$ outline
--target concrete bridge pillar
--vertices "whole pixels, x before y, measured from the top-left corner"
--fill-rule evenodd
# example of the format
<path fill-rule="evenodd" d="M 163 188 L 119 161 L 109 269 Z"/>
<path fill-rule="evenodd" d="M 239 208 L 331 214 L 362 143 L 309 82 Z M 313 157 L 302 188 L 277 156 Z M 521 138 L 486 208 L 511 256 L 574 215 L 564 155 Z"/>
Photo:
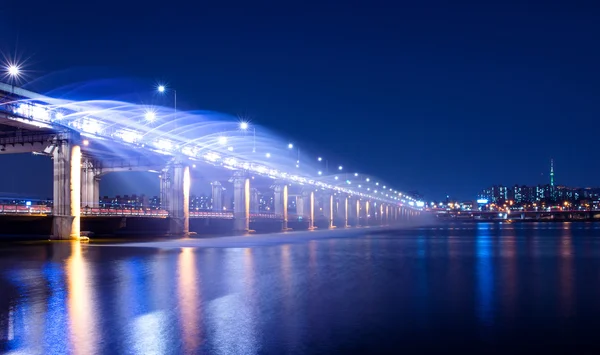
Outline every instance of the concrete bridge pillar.
<path fill-rule="evenodd" d="M 278 182 L 272 186 L 274 193 L 274 202 L 275 214 L 281 216 L 282 220 L 282 230 L 288 230 L 288 185 L 283 182 Z"/>
<path fill-rule="evenodd" d="M 171 181 L 169 168 L 162 169 L 161 175 L 159 175 L 160 185 L 160 206 L 162 210 L 168 211 L 170 206 L 169 201 L 169 191 L 171 187 Z"/>
<path fill-rule="evenodd" d="M 250 189 L 250 180 L 245 171 L 236 171 L 230 181 L 233 183 L 233 194 L 234 200 L 233 204 L 234 218 L 234 232 L 239 233 L 245 233 L 249 232 Z"/>
<path fill-rule="evenodd" d="M 339 193 L 337 199 L 337 217 L 339 221 L 336 225 L 341 228 L 346 228 L 348 225 L 348 197 L 347 195 L 343 193 Z"/>
<path fill-rule="evenodd" d="M 258 189 L 254 188 L 250 188 L 250 213 L 255 213 L 253 214 L 259 213 L 259 194 Z"/>
<path fill-rule="evenodd" d="M 191 183 L 190 176 L 190 168 L 181 161 L 173 161 L 167 168 L 163 178 L 166 191 L 161 191 L 161 195 L 166 196 L 166 209 L 169 215 L 169 234 L 173 236 L 185 236 L 189 235 L 189 207 L 190 187 Z"/>
<path fill-rule="evenodd" d="M 333 211 L 334 197 L 332 193 L 327 192 L 323 197 L 323 208 L 324 216 L 327 222 L 327 228 L 333 228 Z"/>
<path fill-rule="evenodd" d="M 314 229 L 314 211 L 315 201 L 314 190 L 308 190 L 304 189 L 302 193 L 302 217 L 307 220 L 308 224 L 308 229 L 310 230 Z"/>
<path fill-rule="evenodd" d="M 391 220 L 390 219 L 390 207 L 387 203 L 384 207 L 385 223 L 386 225 L 390 224 Z"/>
<path fill-rule="evenodd" d="M 223 189 L 222 184 L 218 181 L 214 181 L 212 184 L 212 210 L 216 212 L 217 211 L 223 211 Z"/>
<path fill-rule="evenodd" d="M 351 196 L 347 198 L 348 204 L 348 225 L 353 226 L 359 226 L 360 224 L 360 202 L 359 198 L 354 196 Z"/>
<path fill-rule="evenodd" d="M 99 206 L 99 202 L 100 198 L 99 188 L 100 178 L 98 170 L 95 166 L 96 162 L 89 158 L 84 158 L 82 163 L 81 172 L 81 201 L 82 207 L 95 208 Z"/>
<path fill-rule="evenodd" d="M 78 239 L 80 236 L 80 216 L 81 194 L 81 149 L 79 145 L 74 144 L 68 140 L 56 141 L 53 156 L 53 174 L 54 178 L 53 185 L 53 214 L 52 237 L 58 239 Z"/>
<path fill-rule="evenodd" d="M 370 201 L 365 199 L 363 202 L 364 204 L 364 206 L 361 212 L 362 218 L 363 216 L 363 221 L 362 225 L 368 226 L 370 223 L 371 218 L 370 213 Z"/>

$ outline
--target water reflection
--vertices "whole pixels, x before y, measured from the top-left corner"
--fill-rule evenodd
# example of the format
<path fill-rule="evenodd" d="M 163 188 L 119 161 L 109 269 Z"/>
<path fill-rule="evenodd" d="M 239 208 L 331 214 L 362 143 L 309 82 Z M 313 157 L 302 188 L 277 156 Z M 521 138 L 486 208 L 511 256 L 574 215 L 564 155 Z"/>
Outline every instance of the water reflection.
<path fill-rule="evenodd" d="M 515 316 L 516 308 L 516 300 L 518 292 L 517 288 L 518 286 L 517 255 L 516 238 L 514 234 L 514 229 L 509 231 L 509 235 L 503 237 L 501 242 L 502 269 L 503 273 L 502 280 L 502 292 L 503 298 L 502 300 L 505 305 L 507 311 L 506 316 Z"/>
<path fill-rule="evenodd" d="M 243 286 L 244 272 L 240 258 L 241 249 L 226 249 L 222 255 L 226 268 L 226 282 L 228 286 L 228 294 L 213 300 L 208 304 L 207 311 L 208 317 L 207 321 L 210 332 L 208 336 L 214 353 L 221 354 L 254 353 L 258 353 L 259 347 L 256 331 L 256 309 L 252 307 L 240 286 Z"/>
<path fill-rule="evenodd" d="M 565 223 L 566 225 L 562 232 L 562 236 L 560 237 L 559 252 L 560 256 L 559 267 L 560 280 L 559 285 L 559 293 L 561 301 L 561 306 L 564 316 L 567 317 L 573 316 L 575 311 L 574 308 L 574 271 L 572 230 L 569 227 L 570 223 Z"/>
<path fill-rule="evenodd" d="M 28 245 L 0 251 L 0 354 L 105 353 L 199 353 L 222 354 L 251 353 L 395 353 L 399 342 L 424 353 L 443 353 L 449 342 L 460 341 L 465 344 L 504 344 L 502 334 L 526 330 L 531 339 L 544 339 L 544 344 L 559 338 L 567 344 L 578 344 L 572 329 L 596 329 L 600 324 L 594 315 L 600 312 L 597 296 L 600 292 L 596 270 L 600 269 L 600 229 L 553 223 L 552 227 L 525 223 L 509 228 L 491 224 L 469 224 L 465 227 L 426 229 L 331 240 L 325 239 L 287 244 L 272 242 L 241 248 L 137 248 L 64 243 L 53 243 L 38 249 Z M 481 353 L 482 347 L 467 353 Z"/>
<path fill-rule="evenodd" d="M 200 321 L 201 315 L 201 311 L 198 301 L 202 299 L 198 285 L 199 281 L 199 275 L 195 261 L 195 254 L 193 248 L 183 248 L 179 254 L 179 272 L 178 287 L 182 333 L 183 348 L 186 353 L 191 353 L 197 349 L 202 341 L 202 325 Z"/>
<path fill-rule="evenodd" d="M 476 270 L 478 289 L 478 314 L 483 323 L 487 325 L 491 325 L 493 318 L 492 308 L 493 286 L 493 267 L 491 258 L 492 256 L 492 243 L 490 233 L 490 223 L 481 223 L 477 225 L 476 248 L 477 265 Z"/>
<path fill-rule="evenodd" d="M 68 289 L 68 295 L 67 299 L 68 303 L 69 325 L 71 346 L 74 352 L 80 354 L 96 354 L 96 349 L 97 341 L 95 337 L 98 333 L 96 322 L 96 306 L 94 303 L 94 295 L 93 278 L 89 268 L 89 264 L 85 259 L 83 255 L 82 246 L 79 242 L 73 242 L 71 256 L 66 262 L 65 268 L 66 272 Z"/>

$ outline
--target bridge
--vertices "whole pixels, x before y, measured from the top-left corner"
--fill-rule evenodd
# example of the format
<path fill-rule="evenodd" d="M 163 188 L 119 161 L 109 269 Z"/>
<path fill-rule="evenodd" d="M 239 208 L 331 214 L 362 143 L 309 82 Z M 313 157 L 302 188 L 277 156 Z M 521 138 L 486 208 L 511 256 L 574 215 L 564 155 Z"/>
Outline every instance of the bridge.
<path fill-rule="evenodd" d="M 218 119 L 202 113 L 183 112 L 164 107 L 151 108 L 124 102 L 103 100 L 75 101 L 46 96 L 10 84 L 0 83 L 0 154 L 34 153 L 53 159 L 53 206 L 2 207 L 0 214 L 52 216 L 52 236 L 57 239 L 80 238 L 82 219 L 101 216 L 159 218 L 168 219 L 168 233 L 176 237 L 190 234 L 190 219 L 231 219 L 233 232 L 248 233 L 252 220 L 277 220 L 281 230 L 288 230 L 291 222 L 297 228 L 313 229 L 317 223 L 323 228 L 402 223 L 421 214 L 423 203 L 389 186 L 373 176 L 343 171 L 343 166 L 335 167 L 335 174 L 329 174 L 315 161 L 307 164 L 299 152 L 292 151 L 293 144 L 283 146 L 280 140 L 260 133 L 246 122 Z M 108 174 L 129 171 L 142 171 L 156 174 L 160 190 L 160 209 L 106 209 L 99 206 L 101 178 Z M 189 202 L 192 181 L 210 180 L 212 199 L 212 211 L 190 211 Z M 272 189 L 274 210 L 270 213 L 261 213 L 258 209 L 258 191 Z M 293 198 L 296 213 L 289 210 Z M 231 197 L 232 203 L 228 203 L 226 196 Z"/>

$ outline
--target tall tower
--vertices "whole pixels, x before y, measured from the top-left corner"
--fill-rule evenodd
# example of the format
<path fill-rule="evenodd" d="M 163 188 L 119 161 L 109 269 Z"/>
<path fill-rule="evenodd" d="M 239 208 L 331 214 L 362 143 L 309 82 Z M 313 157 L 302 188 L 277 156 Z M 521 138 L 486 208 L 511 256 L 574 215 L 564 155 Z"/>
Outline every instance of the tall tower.
<path fill-rule="evenodd" d="M 553 163 L 553 159 L 551 159 L 550 176 L 550 183 L 551 187 L 554 187 L 554 174 Z"/>

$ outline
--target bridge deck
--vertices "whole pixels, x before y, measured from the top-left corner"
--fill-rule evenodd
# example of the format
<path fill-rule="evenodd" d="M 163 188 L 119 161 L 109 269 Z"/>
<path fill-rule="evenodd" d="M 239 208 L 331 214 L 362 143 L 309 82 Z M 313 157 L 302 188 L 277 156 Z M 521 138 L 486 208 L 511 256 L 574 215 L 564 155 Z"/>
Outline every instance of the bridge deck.
<path fill-rule="evenodd" d="M 168 217 L 168 211 L 159 209 L 117 209 L 95 208 L 81 208 L 81 217 L 98 217 L 102 216 L 127 217 L 143 217 L 164 218 Z M 5 215 L 33 216 L 48 215 L 52 215 L 52 207 L 44 206 L 0 205 L 0 214 Z M 233 212 L 229 211 L 218 212 L 212 211 L 190 211 L 190 218 L 217 219 L 233 219 Z M 282 216 L 272 213 L 250 213 L 250 219 L 282 219 Z M 290 215 L 294 220 L 294 215 Z"/>

